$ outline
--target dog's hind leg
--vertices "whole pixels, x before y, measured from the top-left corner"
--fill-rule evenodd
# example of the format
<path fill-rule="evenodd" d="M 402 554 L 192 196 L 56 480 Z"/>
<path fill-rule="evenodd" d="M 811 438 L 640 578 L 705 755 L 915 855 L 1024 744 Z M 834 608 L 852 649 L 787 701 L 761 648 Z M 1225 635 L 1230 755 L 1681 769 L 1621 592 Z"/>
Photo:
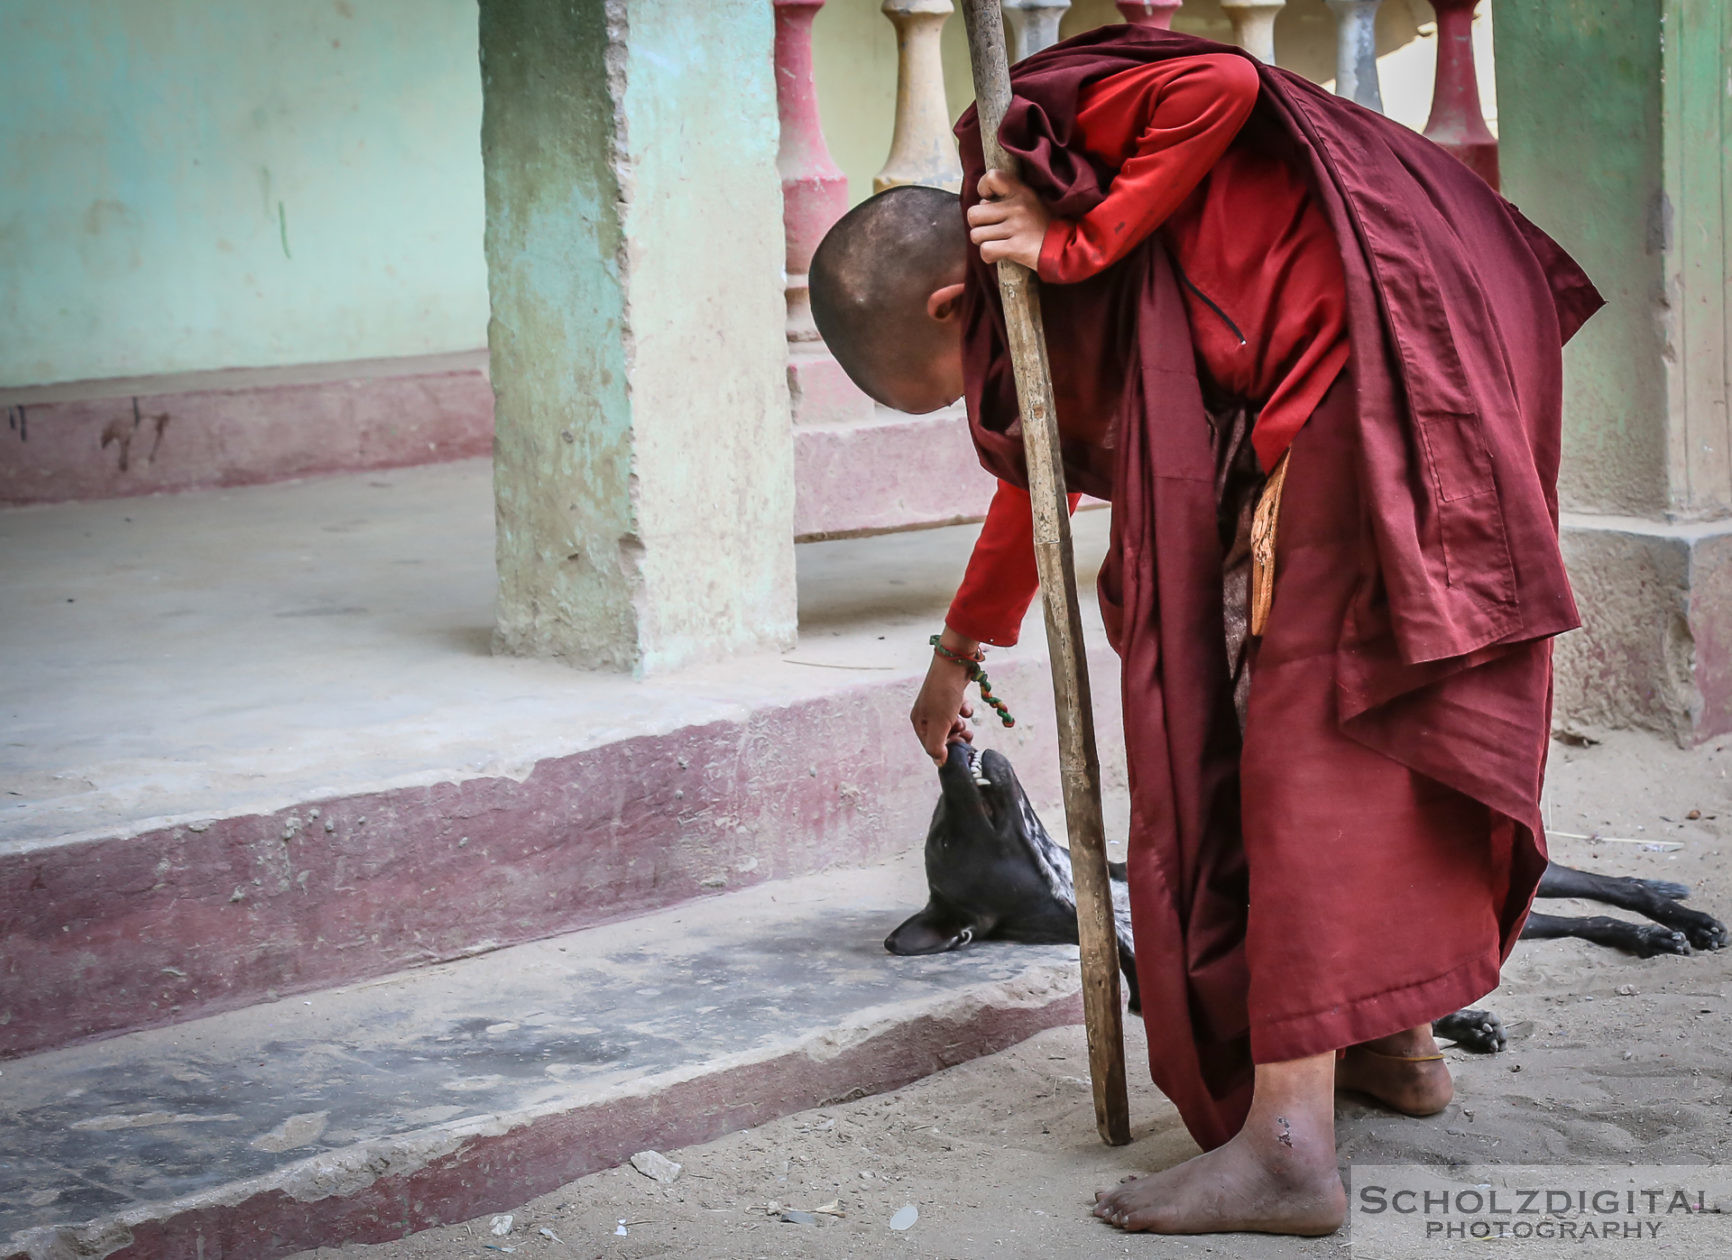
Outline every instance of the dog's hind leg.
<path fill-rule="evenodd" d="M 1725 925 L 1712 916 L 1677 903 L 1690 892 L 1687 886 L 1670 882 L 1604 875 L 1550 863 L 1542 877 L 1537 895 L 1548 898 L 1569 897 L 1588 899 L 1634 911 L 1682 933 L 1695 949 L 1719 949 L 1727 943 L 1728 933 Z"/>
<path fill-rule="evenodd" d="M 1666 953 L 1685 955 L 1693 951 L 1684 933 L 1660 924 L 1639 924 L 1607 916 L 1569 917 L 1530 913 L 1521 935 L 1523 940 L 1576 938 L 1630 952 L 1644 958 Z"/>
<path fill-rule="evenodd" d="M 1479 1009 L 1463 1009 L 1434 1021 L 1432 1027 L 1434 1037 L 1453 1042 L 1462 1049 L 1475 1053 L 1498 1053 L 1507 1046 L 1507 1036 L 1499 1018 L 1492 1012 Z"/>

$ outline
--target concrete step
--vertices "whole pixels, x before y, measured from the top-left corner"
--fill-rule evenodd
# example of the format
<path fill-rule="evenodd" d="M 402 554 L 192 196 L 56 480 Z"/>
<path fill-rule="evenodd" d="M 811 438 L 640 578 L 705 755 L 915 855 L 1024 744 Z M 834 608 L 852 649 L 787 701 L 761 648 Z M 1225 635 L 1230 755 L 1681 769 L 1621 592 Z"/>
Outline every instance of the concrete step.
<path fill-rule="evenodd" d="M 106 1257 L 264 1260 L 343 1241 L 377 1241 L 513 1206 L 641 1150 L 700 1142 L 790 1112 L 883 1091 L 1081 1016 L 1075 948 L 978 944 L 956 954 L 906 960 L 886 954 L 881 938 L 926 897 L 918 854 L 868 869 L 779 881 L 622 922 L 366 983 L 25 1058 L 0 1070 L 0 1259 Z"/>
<path fill-rule="evenodd" d="M 907 709 L 972 540 L 973 527 L 808 544 L 799 548 L 801 637 L 797 651 L 639 680 L 488 654 L 494 584 L 490 468 L 475 461 L 235 491 L 0 511 L 8 664 L 0 683 L 0 1058 L 199 1016 L 565 932 L 771 879 L 880 860 L 921 841 L 937 785 L 906 731 Z M 1036 610 L 1019 647 L 993 658 L 993 677 L 1019 724 L 980 735 L 1013 756 L 1038 804 L 1059 799 L 1045 651 Z M 1097 636 L 1093 650 L 1103 753 L 1116 779 L 1116 662 Z M 1079 554 L 1086 563 L 1104 551 L 1105 512 L 1079 517 Z"/>

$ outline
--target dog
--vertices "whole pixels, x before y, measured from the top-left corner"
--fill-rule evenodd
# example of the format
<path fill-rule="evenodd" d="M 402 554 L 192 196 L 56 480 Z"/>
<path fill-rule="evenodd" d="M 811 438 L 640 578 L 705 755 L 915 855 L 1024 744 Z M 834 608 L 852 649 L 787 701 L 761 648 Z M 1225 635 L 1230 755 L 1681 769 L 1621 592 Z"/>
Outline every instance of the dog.
<path fill-rule="evenodd" d="M 1038 944 L 1078 943 L 1076 911 L 1069 852 L 1051 837 L 1025 793 L 1008 759 L 994 750 L 978 751 L 966 743 L 954 742 L 939 773 L 941 792 L 928 832 L 924 855 L 929 894 L 927 905 L 892 931 L 883 943 L 890 953 L 904 956 L 933 954 L 959 949 L 978 939 Z M 1654 921 L 1643 925 L 1605 916 L 1570 917 L 1531 913 L 1521 939 L 1579 938 L 1648 957 L 1722 948 L 1727 942 L 1727 926 L 1705 913 L 1678 904 L 1691 890 L 1680 883 L 1601 875 L 1551 863 L 1542 877 L 1537 895 L 1546 898 L 1580 897 L 1639 912 Z M 1503 1049 L 1507 1038 L 1495 1014 L 1468 1008 L 1433 1022 L 1433 1034 L 1469 1050 L 1489 1053 Z M 1140 1009 L 1124 864 L 1109 862 L 1118 957 L 1133 1012 Z"/>

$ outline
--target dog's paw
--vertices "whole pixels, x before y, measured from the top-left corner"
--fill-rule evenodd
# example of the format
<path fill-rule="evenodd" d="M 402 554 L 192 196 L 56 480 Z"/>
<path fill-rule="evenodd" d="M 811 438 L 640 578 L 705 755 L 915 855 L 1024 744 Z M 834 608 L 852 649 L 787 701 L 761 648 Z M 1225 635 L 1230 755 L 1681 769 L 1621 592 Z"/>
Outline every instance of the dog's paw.
<path fill-rule="evenodd" d="M 1507 1034 L 1498 1016 L 1493 1012 L 1477 1009 L 1463 1009 L 1433 1022 L 1433 1033 L 1435 1037 L 1455 1043 L 1459 1048 L 1474 1053 L 1498 1053 L 1507 1047 Z"/>
<path fill-rule="evenodd" d="M 1702 950 L 1719 950 L 1728 944 L 1728 929 L 1724 923 L 1704 913 L 1680 909 L 1673 914 L 1672 926 L 1683 931 L 1692 947 Z"/>
<path fill-rule="evenodd" d="M 1659 924 L 1629 924 L 1627 938 L 1619 943 L 1630 952 L 1641 958 L 1650 958 L 1662 954 L 1689 955 L 1693 952 L 1690 940 L 1684 932 Z"/>
<path fill-rule="evenodd" d="M 1631 881 L 1648 892 L 1670 900 L 1679 901 L 1687 899 L 1691 892 L 1690 885 L 1669 881 L 1636 878 Z"/>

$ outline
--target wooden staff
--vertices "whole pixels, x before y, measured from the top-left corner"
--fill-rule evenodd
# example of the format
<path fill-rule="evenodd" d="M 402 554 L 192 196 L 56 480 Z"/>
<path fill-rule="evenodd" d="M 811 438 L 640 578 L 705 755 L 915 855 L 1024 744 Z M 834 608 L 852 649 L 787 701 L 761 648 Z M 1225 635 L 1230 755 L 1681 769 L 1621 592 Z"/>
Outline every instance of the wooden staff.
<path fill-rule="evenodd" d="M 1078 918 L 1084 1007 L 1097 1126 L 1107 1145 L 1123 1145 L 1130 1141 L 1115 924 L 1106 851 L 1091 697 L 1076 584 L 1070 522 L 1049 365 L 1036 276 L 1020 264 L 1001 259 L 997 272 L 1018 396 L 1034 523 L 1034 535 L 1054 687 L 1062 778 Z M 962 0 L 986 168 L 1019 175 L 1021 164 L 1001 147 L 997 135 L 1011 97 L 1000 0 Z"/>

